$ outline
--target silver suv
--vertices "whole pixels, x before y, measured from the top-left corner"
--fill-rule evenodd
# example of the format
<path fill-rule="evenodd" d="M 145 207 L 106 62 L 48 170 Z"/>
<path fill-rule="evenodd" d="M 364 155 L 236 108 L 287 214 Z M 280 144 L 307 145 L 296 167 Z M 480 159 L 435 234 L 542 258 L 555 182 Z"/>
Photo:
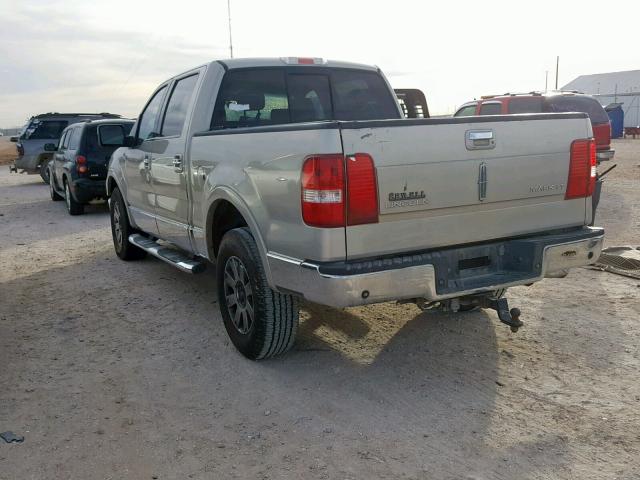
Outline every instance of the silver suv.
<path fill-rule="evenodd" d="M 38 114 L 30 119 L 22 133 L 17 137 L 12 137 L 11 140 L 16 142 L 18 156 L 15 161 L 10 167 L 10 171 L 17 173 L 20 169 L 23 173 L 34 174 L 40 174 L 45 183 L 49 184 L 49 171 L 47 166 L 52 157 L 52 152 L 45 151 L 44 146 L 48 143 L 58 143 L 62 133 L 68 125 L 88 120 L 121 118 L 120 115 L 105 113 L 56 113 Z"/>

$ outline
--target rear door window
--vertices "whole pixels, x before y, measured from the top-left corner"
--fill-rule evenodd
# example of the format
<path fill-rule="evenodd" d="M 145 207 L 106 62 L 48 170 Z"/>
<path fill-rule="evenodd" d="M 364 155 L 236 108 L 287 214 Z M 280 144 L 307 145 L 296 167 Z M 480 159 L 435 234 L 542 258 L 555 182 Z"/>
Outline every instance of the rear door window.
<path fill-rule="evenodd" d="M 339 120 L 370 120 L 399 118 L 399 113 L 395 101 L 382 77 L 378 73 L 356 70 L 337 70 L 332 70 L 331 77 L 334 108 L 334 119 Z"/>
<path fill-rule="evenodd" d="M 195 74 L 181 79 L 176 82 L 168 102 L 161 130 L 161 136 L 180 136 L 182 132 L 195 87 L 199 74 Z"/>
<path fill-rule="evenodd" d="M 160 90 L 157 91 L 148 103 L 142 114 L 140 115 L 138 131 L 138 138 L 141 140 L 145 140 L 159 135 L 155 130 L 166 91 L 167 86 L 163 86 Z"/>
<path fill-rule="evenodd" d="M 592 122 L 596 124 L 609 122 L 609 117 L 598 101 L 592 98 L 584 96 L 579 96 L 568 95 L 564 96 L 557 96 L 548 98 L 545 105 L 545 111 L 550 112 L 582 112 L 588 114 Z"/>
<path fill-rule="evenodd" d="M 454 116 L 456 117 L 461 116 L 471 116 L 475 115 L 475 113 L 477 105 L 473 104 L 474 105 L 469 105 L 461 108 L 456 112 Z"/>
<path fill-rule="evenodd" d="M 72 134 L 74 129 L 70 129 L 66 132 L 63 144 L 64 149 L 68 149 Z"/>
<path fill-rule="evenodd" d="M 508 113 L 512 114 L 533 113 L 538 113 L 542 112 L 542 98 L 540 97 L 528 98 L 524 97 L 520 98 L 516 97 L 510 99 L 508 103 Z"/>
<path fill-rule="evenodd" d="M 480 115 L 499 115 L 501 114 L 502 104 L 498 102 L 493 102 L 495 103 L 483 103 L 481 106 L 480 111 Z"/>
<path fill-rule="evenodd" d="M 61 149 L 66 148 L 66 146 L 65 142 L 67 141 L 67 136 L 68 138 L 69 131 L 65 131 L 67 132 L 64 132 L 59 141 L 58 148 L 58 150 L 63 150 Z"/>

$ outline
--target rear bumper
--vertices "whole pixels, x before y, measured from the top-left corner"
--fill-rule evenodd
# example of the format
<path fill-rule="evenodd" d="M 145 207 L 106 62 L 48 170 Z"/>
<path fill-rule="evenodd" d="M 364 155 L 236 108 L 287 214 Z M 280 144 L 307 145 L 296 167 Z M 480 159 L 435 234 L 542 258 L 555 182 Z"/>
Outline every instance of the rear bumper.
<path fill-rule="evenodd" d="M 568 232 L 520 238 L 498 242 L 376 259 L 361 260 L 356 262 L 336 262 L 325 264 L 302 261 L 273 253 L 267 255 L 274 284 L 280 291 L 297 294 L 313 302 L 338 307 L 353 306 L 387 301 L 418 298 L 434 301 L 536 282 L 546 277 L 564 276 L 567 269 L 594 263 L 600 256 L 605 231 L 601 228 L 585 227 Z"/>
<path fill-rule="evenodd" d="M 34 173 L 39 172 L 40 166 L 40 160 L 39 155 L 24 155 L 16 158 L 14 164 L 16 168 L 22 170 L 26 171 L 30 173 Z"/>
<path fill-rule="evenodd" d="M 596 152 L 596 159 L 599 161 L 605 161 L 610 160 L 614 157 L 615 153 L 615 150 L 611 149 L 607 149 L 609 150 L 601 150 Z"/>
<path fill-rule="evenodd" d="M 87 203 L 96 198 L 106 198 L 106 188 L 105 179 L 95 179 L 97 180 L 82 178 L 71 182 L 72 192 L 76 200 L 81 203 Z"/>

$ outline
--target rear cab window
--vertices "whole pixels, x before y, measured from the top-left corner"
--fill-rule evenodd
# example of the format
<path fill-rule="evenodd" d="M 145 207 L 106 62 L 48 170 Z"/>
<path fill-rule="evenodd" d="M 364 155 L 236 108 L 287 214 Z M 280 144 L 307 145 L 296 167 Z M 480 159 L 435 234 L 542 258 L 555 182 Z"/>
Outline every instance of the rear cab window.
<path fill-rule="evenodd" d="M 240 128 L 331 120 L 367 120 L 401 118 L 393 96 L 381 76 L 375 72 L 345 69 L 255 68 L 228 71 L 225 75 L 216 103 L 211 124 L 211 129 Z"/>
<path fill-rule="evenodd" d="M 580 112 L 587 113 L 594 124 L 609 123 L 609 118 L 604 109 L 596 99 L 584 96 L 564 95 L 562 96 L 555 96 L 547 98 L 545 105 L 545 112 Z"/>
<path fill-rule="evenodd" d="M 500 115 L 502 112 L 502 104 L 499 102 L 492 102 L 488 103 L 482 103 L 480 110 L 479 115 Z"/>

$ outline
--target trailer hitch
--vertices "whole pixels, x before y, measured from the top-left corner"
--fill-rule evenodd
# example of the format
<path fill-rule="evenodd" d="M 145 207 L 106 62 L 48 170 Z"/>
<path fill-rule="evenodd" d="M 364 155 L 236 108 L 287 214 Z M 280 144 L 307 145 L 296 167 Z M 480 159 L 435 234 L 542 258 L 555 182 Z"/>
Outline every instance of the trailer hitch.
<path fill-rule="evenodd" d="M 520 310 L 517 308 L 509 308 L 508 302 L 506 298 L 493 299 L 485 297 L 480 300 L 481 308 L 490 308 L 496 311 L 501 322 L 509 326 L 512 332 L 517 332 L 520 327 L 523 326 L 523 322 L 519 318 L 521 314 Z"/>

